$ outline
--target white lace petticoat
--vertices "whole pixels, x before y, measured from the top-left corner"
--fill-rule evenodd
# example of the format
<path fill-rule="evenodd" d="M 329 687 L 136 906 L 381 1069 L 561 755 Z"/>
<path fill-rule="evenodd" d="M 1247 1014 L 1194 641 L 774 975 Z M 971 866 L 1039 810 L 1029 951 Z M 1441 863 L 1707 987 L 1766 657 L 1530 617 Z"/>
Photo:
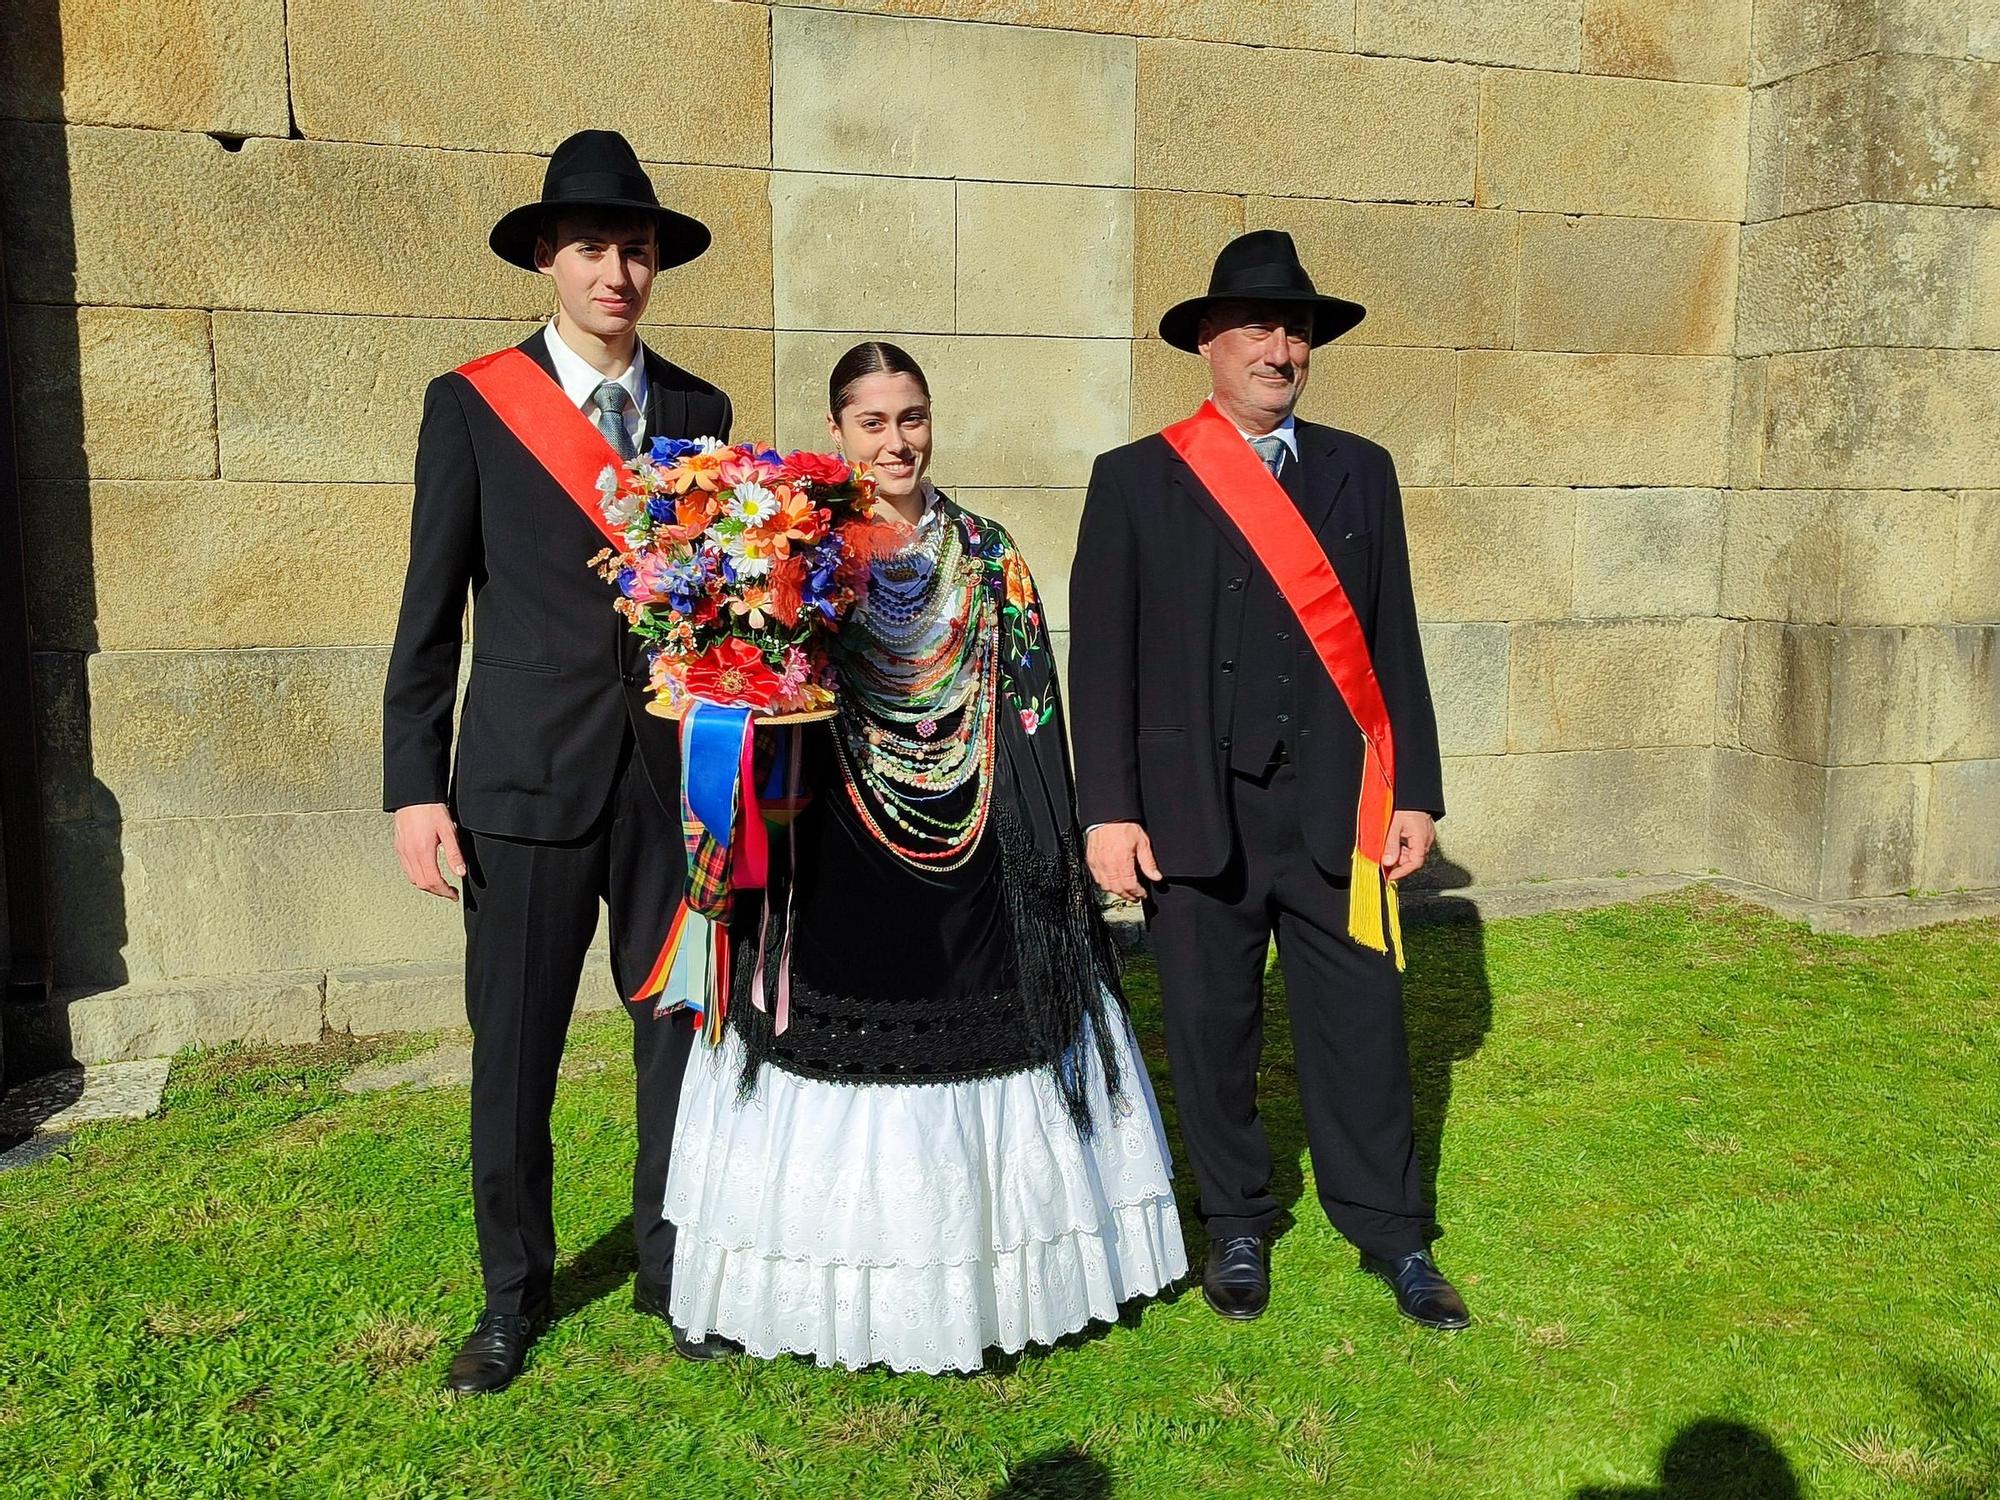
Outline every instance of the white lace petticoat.
<path fill-rule="evenodd" d="M 670 1305 L 673 1322 L 693 1338 L 720 1333 L 760 1358 L 788 1352 L 854 1369 L 878 1363 L 903 1371 L 977 1370 L 989 1348 L 1011 1353 L 1116 1317 L 1122 1302 L 1156 1294 L 1187 1271 L 1158 1106 L 1127 1023 L 1116 1022 L 1123 1096 L 1112 1106 L 1088 1036 L 1093 1137 L 1080 1141 L 1047 1069 L 939 1084 L 855 1085 L 811 1080 L 767 1065 L 747 1101 L 738 1098 L 743 1051 L 733 1032 L 714 1050 L 696 1045 L 683 1086 L 664 1212 L 678 1227 Z"/>

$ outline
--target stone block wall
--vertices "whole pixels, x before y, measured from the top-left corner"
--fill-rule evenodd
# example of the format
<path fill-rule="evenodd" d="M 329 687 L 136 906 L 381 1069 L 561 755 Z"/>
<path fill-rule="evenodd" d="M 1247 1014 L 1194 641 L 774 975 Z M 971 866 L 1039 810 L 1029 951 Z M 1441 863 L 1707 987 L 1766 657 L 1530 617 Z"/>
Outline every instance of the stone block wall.
<path fill-rule="evenodd" d="M 1738 704 L 1717 751 L 1711 858 L 1730 875 L 1823 900 L 2000 886 L 2000 821 L 2000 557 L 1994 540 L 2000 477 L 2000 235 L 2000 36 L 1967 5 L 1851 0 L 1841 5 L 1760 4 L 1751 55 L 1751 123 L 1736 332 L 1738 428 L 1724 528 L 1721 608 Z"/>
<path fill-rule="evenodd" d="M 1319 282 L 1369 304 L 1369 321 L 1316 356 L 1305 414 L 1374 436 L 1398 458 L 1448 762 L 1444 857 L 1480 883 L 1713 869 L 1809 899 L 2000 884 L 1990 836 L 2000 805 L 1993 642 L 2000 581 L 2000 248 L 1992 151 L 2000 29 L 1934 0 L 1491 0 L 1449 6 L 1404 0 L 871 0 L 837 5 L 665 0 L 617 14 L 444 2 L 424 19 L 356 0 L 170 0 L 111 13 L 78 0 L 3 0 L 12 44 L 0 58 L 0 221 L 15 358 L 60 982 L 71 1002 L 37 1023 L 100 1057 L 234 1036 L 440 1024 L 452 1017 L 457 913 L 403 885 L 377 804 L 379 686 L 400 585 L 418 397 L 433 373 L 521 335 L 549 310 L 543 286 L 485 250 L 491 220 L 537 192 L 545 152 L 571 128 L 610 124 L 631 137 L 665 195 L 715 226 L 716 249 L 659 283 L 647 337 L 736 396 L 740 434 L 820 444 L 827 367 L 857 337 L 892 336 L 926 363 L 937 395 L 941 483 L 1021 536 L 1061 630 L 1075 522 L 1093 455 L 1192 409 L 1205 371 L 1155 337 L 1159 312 L 1203 286 L 1216 247 L 1252 226 L 1292 231 Z M 672 82 L 647 83 L 645 55 L 671 60 Z"/>

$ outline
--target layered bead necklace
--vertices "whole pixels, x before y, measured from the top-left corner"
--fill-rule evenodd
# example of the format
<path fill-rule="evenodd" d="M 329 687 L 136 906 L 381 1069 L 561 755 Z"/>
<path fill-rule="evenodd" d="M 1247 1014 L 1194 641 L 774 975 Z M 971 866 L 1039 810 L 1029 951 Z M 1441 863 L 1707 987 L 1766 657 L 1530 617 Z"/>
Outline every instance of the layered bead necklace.
<path fill-rule="evenodd" d="M 842 684 L 834 736 L 845 786 L 855 810 L 875 840 L 919 869 L 955 870 L 972 857 L 988 819 L 996 739 L 994 714 L 1000 643 L 978 559 L 969 552 L 955 516 L 933 510 L 909 546 L 874 563 L 867 595 L 850 614 L 839 637 Z"/>

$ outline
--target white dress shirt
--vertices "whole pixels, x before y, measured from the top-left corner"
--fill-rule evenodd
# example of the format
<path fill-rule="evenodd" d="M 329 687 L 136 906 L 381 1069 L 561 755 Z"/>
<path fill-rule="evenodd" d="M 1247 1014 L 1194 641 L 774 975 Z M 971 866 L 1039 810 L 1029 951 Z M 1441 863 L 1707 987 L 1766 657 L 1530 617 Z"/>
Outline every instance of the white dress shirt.
<path fill-rule="evenodd" d="M 1267 435 L 1277 437 L 1282 440 L 1289 452 L 1291 462 L 1296 464 L 1299 458 L 1299 452 L 1295 418 L 1289 414 Z M 1248 442 L 1256 436 L 1238 427 L 1239 434 Z"/>
<path fill-rule="evenodd" d="M 597 414 L 594 393 L 605 377 L 565 343 L 552 320 L 545 328 L 545 342 L 555 366 L 558 380 L 566 396 L 594 421 Z M 645 346 L 641 341 L 636 343 L 632 363 L 616 380 L 631 398 L 621 417 L 636 452 L 645 448 L 645 414 L 649 389 L 645 366 Z"/>

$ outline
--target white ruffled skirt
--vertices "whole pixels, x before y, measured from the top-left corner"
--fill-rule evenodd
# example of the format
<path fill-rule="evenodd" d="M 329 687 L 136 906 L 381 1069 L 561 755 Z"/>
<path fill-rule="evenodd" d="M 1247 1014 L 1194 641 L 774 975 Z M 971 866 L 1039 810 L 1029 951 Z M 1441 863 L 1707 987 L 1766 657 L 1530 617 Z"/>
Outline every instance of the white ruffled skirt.
<path fill-rule="evenodd" d="M 878 1363 L 903 1371 L 977 1370 L 989 1348 L 1014 1352 L 1116 1317 L 1123 1302 L 1156 1294 L 1187 1271 L 1158 1106 L 1128 1025 L 1120 1019 L 1116 1040 L 1124 1091 L 1114 1107 L 1087 1036 L 1094 1135 L 1081 1141 L 1046 1068 L 949 1084 L 858 1085 L 823 1082 L 765 1066 L 749 1099 L 738 1099 L 742 1047 L 731 1033 L 717 1049 L 695 1047 L 682 1091 L 664 1212 L 678 1227 L 670 1305 L 673 1322 L 694 1339 L 719 1333 L 760 1358 L 788 1352 L 855 1369 Z"/>

